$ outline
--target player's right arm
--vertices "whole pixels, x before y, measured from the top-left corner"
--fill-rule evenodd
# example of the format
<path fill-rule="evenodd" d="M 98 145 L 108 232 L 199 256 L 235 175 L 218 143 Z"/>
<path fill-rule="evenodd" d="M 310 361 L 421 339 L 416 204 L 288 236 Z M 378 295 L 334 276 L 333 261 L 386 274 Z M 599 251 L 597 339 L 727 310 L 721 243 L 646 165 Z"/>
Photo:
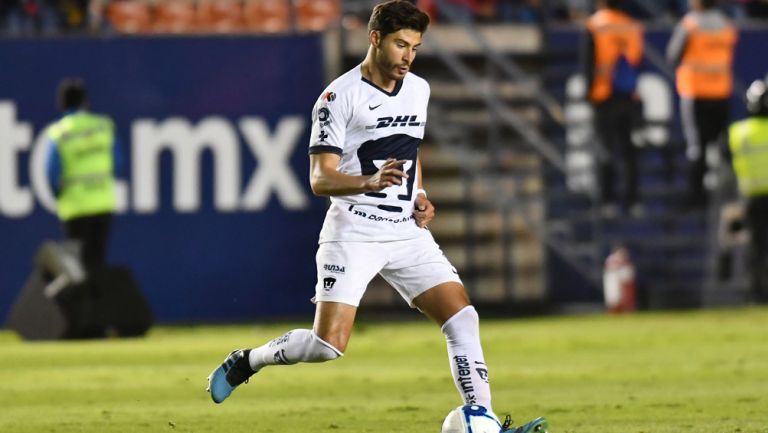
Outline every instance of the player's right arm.
<path fill-rule="evenodd" d="M 369 176 L 355 176 L 342 173 L 336 170 L 342 156 L 333 153 L 310 154 L 310 185 L 314 194 L 320 196 L 338 196 L 351 195 L 369 192 L 377 192 L 394 185 L 402 185 L 402 179 L 409 176 L 401 170 L 405 160 L 388 159 L 377 172 Z"/>

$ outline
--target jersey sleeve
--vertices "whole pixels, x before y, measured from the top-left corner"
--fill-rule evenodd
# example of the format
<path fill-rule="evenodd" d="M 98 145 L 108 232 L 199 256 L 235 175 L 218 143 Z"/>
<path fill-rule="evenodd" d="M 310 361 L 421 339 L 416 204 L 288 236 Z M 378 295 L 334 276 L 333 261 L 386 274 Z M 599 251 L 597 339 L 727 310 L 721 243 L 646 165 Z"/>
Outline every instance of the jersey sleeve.
<path fill-rule="evenodd" d="M 339 155 L 343 154 L 346 132 L 346 128 L 349 118 L 348 110 L 345 98 L 340 98 L 333 90 L 327 90 L 317 101 L 312 111 L 312 124 L 309 147 L 309 154 L 332 153 Z"/>
<path fill-rule="evenodd" d="M 430 96 L 431 98 L 431 87 L 427 81 L 423 79 L 424 91 L 424 102 L 428 107 Z M 425 121 L 428 120 L 429 115 L 429 111 L 428 109 L 424 111 L 426 112 Z"/>

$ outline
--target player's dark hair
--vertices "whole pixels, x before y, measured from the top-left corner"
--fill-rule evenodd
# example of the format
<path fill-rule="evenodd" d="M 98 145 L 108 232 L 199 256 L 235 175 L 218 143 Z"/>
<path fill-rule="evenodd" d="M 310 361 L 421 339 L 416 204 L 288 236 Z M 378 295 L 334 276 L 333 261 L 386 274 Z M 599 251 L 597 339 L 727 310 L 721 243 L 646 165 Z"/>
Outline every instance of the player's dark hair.
<path fill-rule="evenodd" d="M 368 24 L 368 31 L 379 31 L 382 38 L 388 34 L 396 32 L 403 29 L 413 30 L 423 34 L 427 30 L 430 20 L 427 14 L 422 11 L 411 2 L 404 0 L 393 0 L 376 5 L 374 8 Z"/>
<path fill-rule="evenodd" d="M 700 0 L 701 7 L 705 9 L 709 9 L 713 8 L 717 6 L 719 2 L 718 0 Z"/>
<path fill-rule="evenodd" d="M 623 0 L 604 0 L 604 3 L 607 8 L 616 9 L 618 8 L 624 3 Z"/>
<path fill-rule="evenodd" d="M 85 82 L 82 78 L 64 78 L 59 85 L 57 95 L 57 103 L 58 107 L 61 111 L 65 111 L 83 108 L 87 105 L 88 99 L 87 90 Z"/>

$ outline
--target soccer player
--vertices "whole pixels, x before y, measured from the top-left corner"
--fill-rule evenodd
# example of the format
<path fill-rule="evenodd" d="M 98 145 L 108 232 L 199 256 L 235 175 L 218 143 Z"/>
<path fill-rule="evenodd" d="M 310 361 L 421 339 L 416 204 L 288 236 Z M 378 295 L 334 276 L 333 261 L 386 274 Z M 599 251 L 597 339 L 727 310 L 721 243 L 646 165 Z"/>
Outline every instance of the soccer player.
<path fill-rule="evenodd" d="M 394 287 L 407 302 L 441 326 L 447 342 L 450 365 L 455 384 L 465 404 L 481 405 L 491 411 L 491 396 L 488 372 L 480 342 L 478 314 L 470 303 L 457 272 L 444 255 L 426 227 L 436 213 L 422 186 L 418 147 L 424 135 L 430 91 L 427 82 L 409 71 L 429 22 L 429 17 L 407 0 L 394 0 L 375 6 L 369 22 L 369 49 L 363 62 L 333 81 L 318 99 L 313 109 L 311 139 L 309 148 L 311 188 L 315 194 L 332 198 L 320 236 L 317 257 L 316 311 L 313 329 L 294 329 L 258 348 L 233 351 L 209 376 L 209 390 L 215 403 L 222 403 L 235 388 L 266 366 L 329 361 L 342 356 L 347 346 L 359 303 L 371 279 L 378 273 Z M 517 432 L 546 432 L 547 424 L 542 417 L 518 428 L 504 428 Z"/>

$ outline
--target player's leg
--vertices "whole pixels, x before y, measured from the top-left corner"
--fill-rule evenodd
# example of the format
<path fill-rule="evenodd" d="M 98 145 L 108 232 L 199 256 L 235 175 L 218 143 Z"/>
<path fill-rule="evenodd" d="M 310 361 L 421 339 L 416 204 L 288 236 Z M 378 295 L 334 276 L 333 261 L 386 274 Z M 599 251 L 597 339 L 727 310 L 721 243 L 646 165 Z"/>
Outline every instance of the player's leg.
<path fill-rule="evenodd" d="M 488 372 L 480 342 L 478 314 L 470 304 L 468 296 L 455 269 L 443 254 L 429 232 L 425 230 L 421 238 L 389 244 L 395 253 L 390 256 L 394 258 L 380 273 L 408 302 L 440 325 L 447 342 L 449 359 L 454 382 L 465 404 L 479 404 L 491 410 L 491 394 L 488 379 Z"/>
<path fill-rule="evenodd" d="M 403 297 L 411 306 L 416 307 L 440 326 L 446 339 L 449 361 L 454 382 L 465 404 L 481 405 L 492 412 L 488 370 L 480 341 L 479 318 L 455 269 L 444 255 L 430 233 L 425 230 L 420 238 L 406 241 L 389 243 L 395 259 L 389 262 L 380 273 Z M 510 419 L 504 422 L 503 431 L 513 433 L 547 433 L 547 420 L 541 417 L 519 427 L 512 427 Z"/>
<path fill-rule="evenodd" d="M 317 305 L 313 329 L 294 329 L 256 348 L 235 350 L 209 376 L 209 391 L 214 402 L 219 403 L 228 397 L 234 389 L 264 367 L 272 365 L 290 365 L 302 362 L 322 362 L 336 359 L 341 356 L 347 345 L 356 314 L 357 307 L 368 283 L 379 269 L 384 259 L 376 259 L 375 245 L 367 243 L 336 243 L 321 244 L 317 256 L 318 281 L 313 299 Z"/>
<path fill-rule="evenodd" d="M 427 316 L 440 325 L 446 339 L 452 376 L 465 404 L 477 404 L 493 412 L 491 405 L 491 394 L 487 369 L 480 340 L 478 314 L 470 304 L 464 286 L 455 280 L 439 284 L 421 293 L 412 300 L 412 305 L 416 306 Z M 508 433 L 548 433 L 548 424 L 546 418 L 540 417 L 517 427 L 512 426 L 512 419 L 508 415 L 501 430 Z"/>
<path fill-rule="evenodd" d="M 290 365 L 302 362 L 312 363 L 323 362 L 336 359 L 341 356 L 346 349 L 355 319 L 357 307 L 339 302 L 317 302 L 313 329 L 294 329 L 257 348 L 245 350 L 248 356 L 249 366 L 254 373 L 269 365 Z"/>
<path fill-rule="evenodd" d="M 356 310 L 354 306 L 328 302 L 319 302 L 316 308 L 315 324 L 321 332 L 320 336 L 312 329 L 293 329 L 259 347 L 251 349 L 241 349 L 231 352 L 220 366 L 215 369 L 209 377 L 209 391 L 214 402 L 221 403 L 241 384 L 248 381 L 251 376 L 267 366 L 274 365 L 291 365 L 303 362 L 313 363 L 333 360 L 343 355 L 342 350 L 322 337 L 328 338 L 345 348 L 353 325 Z"/>
<path fill-rule="evenodd" d="M 356 314 L 357 308 L 358 307 L 340 302 L 322 302 L 317 302 L 317 305 L 313 328 L 314 333 L 321 339 L 334 347 L 339 351 L 343 353 L 346 349 L 350 337 Z"/>
<path fill-rule="evenodd" d="M 427 316 L 440 325 L 446 340 L 449 360 L 452 375 L 456 386 L 465 404 L 478 404 L 492 411 L 488 369 L 485 360 L 480 339 L 479 317 L 474 307 L 470 303 L 463 285 L 454 281 L 448 281 L 437 285 L 427 290 L 413 299 L 413 304 Z"/>
<path fill-rule="evenodd" d="M 302 362 L 312 363 L 333 360 L 343 355 L 349 339 L 357 310 L 356 306 L 335 302 L 318 302 L 317 304 L 313 329 L 294 329 L 282 335 L 259 347 L 245 351 L 248 355 L 249 366 L 255 373 L 268 365 L 290 365 Z"/>
<path fill-rule="evenodd" d="M 461 310 L 470 305 L 470 301 L 463 285 L 457 282 L 450 281 L 438 285 L 425 291 L 413 299 L 413 304 L 423 313 L 437 324 L 442 326 L 452 317 Z"/>

